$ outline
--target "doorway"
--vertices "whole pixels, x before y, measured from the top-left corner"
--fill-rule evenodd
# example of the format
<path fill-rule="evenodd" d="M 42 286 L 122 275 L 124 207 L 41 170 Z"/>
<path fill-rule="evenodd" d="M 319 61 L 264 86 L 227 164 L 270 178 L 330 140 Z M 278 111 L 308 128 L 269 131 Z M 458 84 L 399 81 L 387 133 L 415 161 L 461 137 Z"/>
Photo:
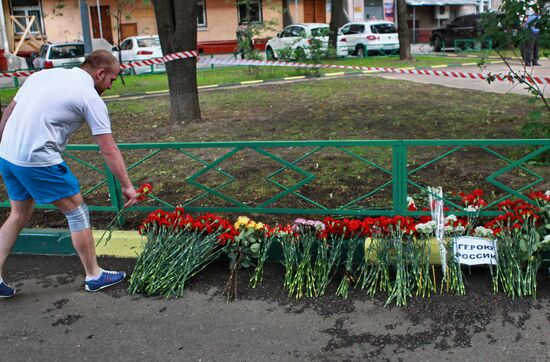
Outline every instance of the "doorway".
<path fill-rule="evenodd" d="M 132 36 L 137 36 L 138 32 L 137 23 L 125 23 L 127 24 L 122 24 L 120 25 L 121 29 L 121 37 L 120 41 Z"/>
<path fill-rule="evenodd" d="M 304 0 L 304 23 L 326 23 L 326 0 Z"/>
<path fill-rule="evenodd" d="M 113 44 L 113 37 L 111 23 L 110 8 L 107 4 L 107 6 L 100 6 L 101 23 L 101 27 L 103 38 Z M 101 34 L 99 26 L 99 20 L 97 6 L 90 6 L 90 13 L 92 24 L 93 38 L 100 38 Z"/>
<path fill-rule="evenodd" d="M 364 12 L 365 12 L 364 16 L 365 20 L 384 20 L 383 7 L 383 5 L 382 0 L 365 0 L 364 3 Z"/>

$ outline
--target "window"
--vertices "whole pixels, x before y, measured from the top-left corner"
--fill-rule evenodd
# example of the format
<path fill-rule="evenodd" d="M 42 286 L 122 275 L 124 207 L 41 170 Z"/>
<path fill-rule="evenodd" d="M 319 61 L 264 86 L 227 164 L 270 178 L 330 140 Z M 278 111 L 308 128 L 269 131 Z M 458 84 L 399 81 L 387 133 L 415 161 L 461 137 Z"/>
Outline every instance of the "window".
<path fill-rule="evenodd" d="M 133 44 L 132 39 L 127 39 L 120 45 L 120 49 L 123 50 L 131 50 L 133 46 Z"/>
<path fill-rule="evenodd" d="M 452 21 L 450 25 L 453 27 L 463 27 L 467 26 L 467 22 L 465 18 L 463 17 L 457 17 Z"/>
<path fill-rule="evenodd" d="M 262 22 L 262 4 L 261 0 L 237 0 L 238 13 L 238 17 L 239 23 L 247 24 L 246 23 Z"/>
<path fill-rule="evenodd" d="M 154 37 L 152 38 L 147 38 L 137 39 L 138 47 L 142 48 L 145 47 L 160 47 L 160 40 L 158 37 Z"/>
<path fill-rule="evenodd" d="M 304 28 L 295 26 L 291 30 L 291 36 L 294 37 L 305 37 L 306 35 L 305 29 Z"/>
<path fill-rule="evenodd" d="M 341 29 L 341 32 L 345 35 L 362 34 L 364 31 L 364 25 L 358 24 L 350 24 L 348 25 L 347 25 Z"/>
<path fill-rule="evenodd" d="M 322 27 L 320 28 L 315 28 L 311 29 L 311 35 L 314 37 L 325 37 L 330 35 L 330 28 L 328 27 Z"/>
<path fill-rule="evenodd" d="M 198 10 L 197 25 L 200 27 L 205 27 L 207 26 L 206 17 L 206 0 L 198 0 Z"/>
<path fill-rule="evenodd" d="M 392 24 L 377 24 L 371 26 L 371 32 L 377 34 L 392 34 L 397 33 L 397 31 L 396 27 Z"/>
<path fill-rule="evenodd" d="M 12 10 L 12 14 L 23 27 L 20 26 L 16 23 L 14 23 L 14 30 L 16 34 L 23 34 L 30 18 L 26 18 L 28 17 L 35 16 L 35 20 L 31 26 L 30 31 L 31 33 L 36 34 L 43 33 L 43 24 L 42 13 L 40 4 L 40 0 L 11 0 Z"/>
<path fill-rule="evenodd" d="M 281 37 L 291 37 L 293 33 L 294 26 L 290 26 L 286 28 L 285 28 L 281 34 Z"/>
<path fill-rule="evenodd" d="M 50 50 L 49 59 L 66 59 L 71 58 L 84 57 L 85 53 L 84 46 L 83 44 L 68 44 L 66 45 L 62 45 L 52 46 Z"/>

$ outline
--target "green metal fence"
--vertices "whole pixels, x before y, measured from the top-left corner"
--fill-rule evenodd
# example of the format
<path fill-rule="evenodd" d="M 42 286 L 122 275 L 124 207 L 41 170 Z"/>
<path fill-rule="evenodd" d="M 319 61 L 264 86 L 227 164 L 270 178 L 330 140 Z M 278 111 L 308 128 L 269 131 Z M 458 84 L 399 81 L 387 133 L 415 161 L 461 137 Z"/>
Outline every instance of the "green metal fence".
<path fill-rule="evenodd" d="M 496 206 L 500 201 L 510 197 L 520 198 L 529 201 L 528 191 L 549 189 L 550 139 L 512 139 L 507 140 L 360 140 L 338 141 L 290 141 L 123 144 L 118 145 L 128 163 L 129 174 L 136 186 L 144 182 L 152 182 L 154 189 L 148 201 L 131 208 L 136 211 L 151 211 L 160 208 L 168 210 L 180 205 L 192 212 L 213 212 L 359 216 L 376 215 L 422 215 L 427 211 L 408 211 L 407 197 L 412 195 L 420 209 L 427 206 L 427 186 L 443 186 L 446 204 L 457 214 L 465 213 L 459 202 L 458 192 L 481 188 L 485 190 L 489 205 L 484 212 L 485 216 L 499 213 Z M 119 184 L 105 166 L 96 145 L 69 145 L 65 153 L 66 161 L 82 183 L 82 191 L 92 211 L 118 212 L 123 204 Z M 5 200 L 0 206 L 10 207 L 4 189 L 0 193 Z M 38 208 L 52 208 L 52 205 L 37 205 Z"/>

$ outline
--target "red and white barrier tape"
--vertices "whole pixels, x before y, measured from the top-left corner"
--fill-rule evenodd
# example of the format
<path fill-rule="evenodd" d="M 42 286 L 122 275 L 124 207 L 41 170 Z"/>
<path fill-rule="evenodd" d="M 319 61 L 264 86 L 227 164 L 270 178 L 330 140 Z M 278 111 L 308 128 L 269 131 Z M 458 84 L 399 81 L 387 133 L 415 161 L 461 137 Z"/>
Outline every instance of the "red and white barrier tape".
<path fill-rule="evenodd" d="M 167 55 L 163 57 L 157 58 L 153 58 L 145 60 L 138 60 L 123 64 L 120 65 L 121 69 L 126 69 L 131 68 L 137 66 L 148 66 L 152 65 L 161 64 L 178 59 L 181 59 L 197 57 L 198 54 L 197 51 L 182 51 L 184 52 L 179 52 Z"/>
<path fill-rule="evenodd" d="M 307 68 L 337 69 L 350 70 L 380 72 L 396 73 L 418 75 L 440 76 L 457 78 L 486 80 L 490 77 L 494 77 L 494 80 L 513 82 L 514 79 L 508 75 L 494 74 L 490 73 L 488 74 L 468 72 L 433 70 L 390 68 L 388 67 L 377 67 L 357 66 L 322 64 L 314 64 L 290 62 L 259 60 L 218 59 L 200 58 L 198 63 L 207 64 L 230 65 L 268 66 L 281 66 Z M 550 83 L 550 77 L 534 77 L 526 76 L 525 79 L 529 82 L 534 84 L 545 85 Z"/>
<path fill-rule="evenodd" d="M 312 68 L 333 69 L 395 73 L 417 75 L 440 76 L 457 78 L 486 80 L 491 76 L 494 80 L 514 82 L 514 79 L 508 75 L 494 74 L 487 74 L 467 72 L 433 70 L 411 69 L 407 69 L 384 67 L 351 66 L 345 65 L 319 64 L 313 64 L 293 62 L 258 60 L 223 59 L 219 58 L 198 58 L 198 63 L 204 64 L 262 66 L 278 66 L 304 68 Z M 121 69 L 126 69 L 138 66 L 147 66 L 161 64 L 178 59 L 193 58 L 198 56 L 197 51 L 184 51 L 167 55 L 163 57 L 144 60 L 138 60 L 120 65 Z M 525 79 L 532 84 L 545 85 L 550 84 L 550 77 L 535 77 L 525 76 Z M 36 71 L 17 71 L 15 72 L 4 72 L 0 73 L 0 77 L 26 77 Z"/>

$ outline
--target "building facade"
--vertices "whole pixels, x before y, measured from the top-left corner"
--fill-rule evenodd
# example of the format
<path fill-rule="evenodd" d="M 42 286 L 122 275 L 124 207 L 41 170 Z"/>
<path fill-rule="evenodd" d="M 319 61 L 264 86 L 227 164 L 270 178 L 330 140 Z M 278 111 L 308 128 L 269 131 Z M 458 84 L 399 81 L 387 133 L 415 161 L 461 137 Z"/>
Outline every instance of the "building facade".
<path fill-rule="evenodd" d="M 83 39 L 79 0 L 0 0 L 0 12 L 3 16 L 0 32 L 3 38 L 2 47 L 4 51 L 24 56 L 37 52 L 43 42 L 65 42 Z M 120 39 L 135 35 L 148 35 L 157 34 L 156 18 L 151 2 L 120 0 L 87 0 L 92 37 L 97 38 L 101 37 L 116 45 Z M 236 31 L 239 24 L 245 21 L 246 8 L 236 0 L 196 0 L 198 4 L 198 51 L 204 54 L 230 52 L 236 49 Z M 328 23 L 330 19 L 331 5 L 330 0 L 249 0 L 250 8 L 249 16 L 251 22 L 259 24 L 272 24 L 258 35 L 255 43 L 260 49 L 268 38 L 272 37 L 285 26 L 293 23 L 308 22 Z M 406 0 L 408 7 L 408 21 L 413 42 L 426 42 L 432 28 L 443 25 L 458 15 L 497 9 L 501 0 Z M 396 9 L 396 0 L 344 0 L 344 12 L 348 20 L 355 21 L 381 19 L 397 22 Z"/>

